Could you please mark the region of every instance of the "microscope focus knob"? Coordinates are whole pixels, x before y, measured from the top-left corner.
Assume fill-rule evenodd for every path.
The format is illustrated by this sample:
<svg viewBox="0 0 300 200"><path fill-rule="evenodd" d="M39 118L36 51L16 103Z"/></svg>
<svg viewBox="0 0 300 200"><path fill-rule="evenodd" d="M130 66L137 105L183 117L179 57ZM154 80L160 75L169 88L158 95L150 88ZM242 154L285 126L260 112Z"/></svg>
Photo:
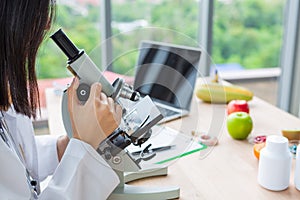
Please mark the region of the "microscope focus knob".
<svg viewBox="0 0 300 200"><path fill-rule="evenodd" d="M89 85L84 83L80 83L78 88L77 89L77 96L79 100L79 101L84 102L86 102L88 100L90 92L90 87Z"/></svg>
<svg viewBox="0 0 300 200"><path fill-rule="evenodd" d="M110 160L112 158L111 151L109 147L107 147L102 151L104 152L104 156L106 160Z"/></svg>

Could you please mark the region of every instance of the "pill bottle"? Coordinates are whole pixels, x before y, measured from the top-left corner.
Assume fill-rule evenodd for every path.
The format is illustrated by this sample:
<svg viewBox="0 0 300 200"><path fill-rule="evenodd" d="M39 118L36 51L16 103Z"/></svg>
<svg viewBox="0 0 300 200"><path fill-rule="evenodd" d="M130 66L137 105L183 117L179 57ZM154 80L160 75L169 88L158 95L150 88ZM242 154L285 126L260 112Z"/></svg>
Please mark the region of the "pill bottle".
<svg viewBox="0 0 300 200"><path fill-rule="evenodd" d="M288 139L282 136L278 135L272 135L267 137L266 142L266 146L260 152L260 156L258 170L258 183L263 187L270 190L275 191L279 191L287 189L289 185L290 175L291 168L292 156L289 150L288 143Z"/></svg>
<svg viewBox="0 0 300 200"><path fill-rule="evenodd" d="M300 143L297 147L296 159L295 172L294 177L294 181L296 189L300 191Z"/></svg>

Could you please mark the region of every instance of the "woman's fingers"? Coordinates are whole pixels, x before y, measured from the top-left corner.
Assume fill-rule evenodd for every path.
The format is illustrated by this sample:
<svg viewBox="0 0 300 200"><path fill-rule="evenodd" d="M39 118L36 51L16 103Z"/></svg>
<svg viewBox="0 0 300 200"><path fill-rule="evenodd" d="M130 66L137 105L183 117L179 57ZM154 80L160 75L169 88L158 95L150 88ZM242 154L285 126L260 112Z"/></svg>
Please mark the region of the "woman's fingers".
<svg viewBox="0 0 300 200"><path fill-rule="evenodd" d="M94 99L99 98L102 90L102 86L101 84L97 82L97 83L92 84L90 94L90 98L88 99Z"/></svg>
<svg viewBox="0 0 300 200"><path fill-rule="evenodd" d="M75 125L74 118L74 112L78 112L77 105L79 105L79 99L78 101L76 91L79 85L79 81L77 77L75 77L72 82L71 86L69 87L67 91L68 101L68 109L70 116L71 123L72 127L73 135L74 138L80 138L77 130Z"/></svg>
<svg viewBox="0 0 300 200"><path fill-rule="evenodd" d="M120 124L122 115L122 107L120 105L116 104L114 106L115 108L116 116L118 124Z"/></svg>
<svg viewBox="0 0 300 200"><path fill-rule="evenodd" d="M67 91L68 97L68 106L69 108L73 108L75 104L76 105L79 102L77 96L76 91L79 86L79 82L78 77L75 77L72 82L70 87L69 87Z"/></svg>
<svg viewBox="0 0 300 200"><path fill-rule="evenodd" d="M103 93L101 92L100 96L100 100L102 104L107 105L108 105L108 100L107 96Z"/></svg>
<svg viewBox="0 0 300 200"><path fill-rule="evenodd" d="M90 144L96 149L101 141L102 141L117 128L121 121L122 110L121 106L115 104L114 100L111 98L106 96L102 91L102 87L100 83L96 83L92 84L89 97L87 101L84 105L80 104L79 100L78 100L76 91L79 85L78 77L76 78L68 90L68 98L70 116L72 124L73 133L73 137L75 137Z"/></svg>
<svg viewBox="0 0 300 200"><path fill-rule="evenodd" d="M107 99L109 107L111 112L115 113L116 112L115 109L115 104L113 99L109 97Z"/></svg>
<svg viewBox="0 0 300 200"><path fill-rule="evenodd" d="M110 110L112 113L114 117L114 119L117 125L119 125L121 121L122 111L122 110L121 106L115 103L113 99L109 97L108 100L109 105L110 109Z"/></svg>

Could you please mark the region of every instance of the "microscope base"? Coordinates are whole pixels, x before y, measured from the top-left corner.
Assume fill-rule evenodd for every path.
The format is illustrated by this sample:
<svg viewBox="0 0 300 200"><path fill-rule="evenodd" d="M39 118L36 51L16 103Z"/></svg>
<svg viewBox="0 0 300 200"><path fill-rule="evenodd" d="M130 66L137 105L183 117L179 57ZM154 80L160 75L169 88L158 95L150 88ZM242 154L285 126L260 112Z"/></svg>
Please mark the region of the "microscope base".
<svg viewBox="0 0 300 200"><path fill-rule="evenodd" d="M171 187L172 186L166 187L152 187L134 186L126 184L126 182L127 182L143 178L154 176L166 175L167 173L167 168L161 168L163 169L152 170L134 173L128 173L128 174L124 176L124 172L117 172L120 178L120 182L119 186L115 189L108 199L111 200L142 200L140 199L147 200L153 200L172 199L179 198L180 188L175 186Z"/></svg>
<svg viewBox="0 0 300 200"><path fill-rule="evenodd" d="M125 172L124 175L124 182L127 183L136 180L151 177L156 176L160 176L167 175L168 173L168 169L167 167L163 167L163 168L152 169L150 170L146 170L138 172Z"/></svg>

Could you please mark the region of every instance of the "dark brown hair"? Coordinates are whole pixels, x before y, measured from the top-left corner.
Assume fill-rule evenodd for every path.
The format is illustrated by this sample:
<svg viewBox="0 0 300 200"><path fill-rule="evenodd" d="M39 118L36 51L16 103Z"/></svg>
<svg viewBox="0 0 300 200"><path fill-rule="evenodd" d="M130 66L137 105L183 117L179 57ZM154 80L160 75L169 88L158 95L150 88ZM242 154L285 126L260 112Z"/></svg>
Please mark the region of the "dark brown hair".
<svg viewBox="0 0 300 200"><path fill-rule="evenodd" d="M35 118L36 116L36 111L39 106L39 93L35 69L35 64L37 52L40 45L46 34L46 29L50 26L54 13L54 0L2 0L0 4L0 109L7 110L12 104L17 112Z"/></svg>

